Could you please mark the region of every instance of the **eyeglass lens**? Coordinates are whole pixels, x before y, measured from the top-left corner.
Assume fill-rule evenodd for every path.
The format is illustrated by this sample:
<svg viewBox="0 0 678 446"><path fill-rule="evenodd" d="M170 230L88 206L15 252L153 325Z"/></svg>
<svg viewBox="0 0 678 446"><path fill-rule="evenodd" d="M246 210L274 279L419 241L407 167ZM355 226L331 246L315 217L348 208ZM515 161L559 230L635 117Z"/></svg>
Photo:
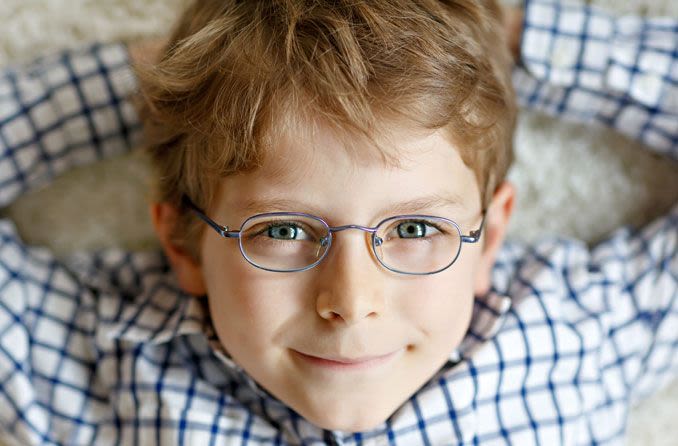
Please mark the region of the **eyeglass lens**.
<svg viewBox="0 0 678 446"><path fill-rule="evenodd" d="M382 222L376 233L374 246L377 257L387 268L404 273L423 274L434 272L445 268L455 261L462 243L458 227L443 219L423 218L395 218Z"/></svg>
<svg viewBox="0 0 678 446"><path fill-rule="evenodd" d="M329 234L328 227L321 221L310 217L295 215L279 215L275 216L262 216L253 218L247 221L240 232L240 245L243 253L247 259L256 265L268 269L278 271L293 271L302 269L314 264L323 257L329 246L328 240Z"/></svg>

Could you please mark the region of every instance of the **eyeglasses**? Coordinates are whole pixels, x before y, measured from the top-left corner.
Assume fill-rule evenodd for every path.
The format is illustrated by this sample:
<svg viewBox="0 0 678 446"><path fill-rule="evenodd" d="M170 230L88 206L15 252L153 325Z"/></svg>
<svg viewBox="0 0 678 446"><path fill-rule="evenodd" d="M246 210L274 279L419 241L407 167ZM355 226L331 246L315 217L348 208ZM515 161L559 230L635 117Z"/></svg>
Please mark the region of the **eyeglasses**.
<svg viewBox="0 0 678 446"><path fill-rule="evenodd" d="M374 227L351 225L331 227L322 219L310 214L295 212L277 212L258 214L246 219L239 230L232 230L213 221L186 196L183 202L220 235L225 238L238 238L241 253L247 262L260 269L275 272L299 272L313 268L325 258L332 244L334 233L350 229L361 230L371 234L371 246L375 256L382 266L393 272L411 275L428 275L438 273L450 267L459 256L462 243L475 243L479 241L485 220L485 210L479 229L462 236L459 226L451 220L442 217L423 215L399 215L384 219Z"/></svg>

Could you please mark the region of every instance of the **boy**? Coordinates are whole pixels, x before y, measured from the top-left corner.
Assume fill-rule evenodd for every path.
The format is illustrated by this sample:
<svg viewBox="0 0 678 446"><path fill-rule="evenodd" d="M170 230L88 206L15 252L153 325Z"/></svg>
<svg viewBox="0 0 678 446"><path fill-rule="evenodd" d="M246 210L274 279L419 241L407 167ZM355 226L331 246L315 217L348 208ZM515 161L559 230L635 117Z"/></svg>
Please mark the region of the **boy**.
<svg viewBox="0 0 678 446"><path fill-rule="evenodd" d="M44 251L22 246L10 222L3 222L0 352L0 421L11 436L24 443L107 444L189 443L318 444L614 443L622 439L627 405L661 386L676 370L677 209L637 234L622 230L590 252L583 245L557 240L533 247L502 243L513 202L513 189L502 180L509 163L514 111L506 57L496 5L470 2L392 2L315 5L305 10L300 2L214 2L196 2L185 15L155 71L141 72L148 145L159 179L151 215L172 271L161 254L106 252L59 263ZM524 102L570 115L583 114L616 127L669 155L676 156L676 73L671 70L677 26L666 21L616 22L598 11L548 2L528 2L521 58L536 79L517 71L513 82ZM117 75L126 66L117 46L104 46L21 72L8 71L3 82L3 205L36 182L82 160L83 148L100 156L131 147L137 124ZM642 23L635 65L623 66L625 52L601 44ZM92 100L89 80L102 78L110 101ZM59 95L59 69L78 93L72 102ZM69 140L80 124L89 130L92 141ZM548 63L549 48L556 48L560 66ZM669 58L668 66L643 62Z"/></svg>

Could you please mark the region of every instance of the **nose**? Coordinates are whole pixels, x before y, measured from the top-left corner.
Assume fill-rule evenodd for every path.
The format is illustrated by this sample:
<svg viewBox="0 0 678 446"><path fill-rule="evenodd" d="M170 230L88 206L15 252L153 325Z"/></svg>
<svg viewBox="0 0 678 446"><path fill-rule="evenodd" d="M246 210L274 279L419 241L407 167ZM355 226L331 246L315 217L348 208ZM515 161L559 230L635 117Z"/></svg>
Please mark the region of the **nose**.
<svg viewBox="0 0 678 446"><path fill-rule="evenodd" d="M322 264L321 273L318 277L318 289L316 301L316 311L324 319L346 325L354 325L367 318L377 318L384 312L386 303L383 282L385 278L385 271L380 267L371 250L370 242L370 236L361 231L346 231L340 235L335 234L328 256Z"/></svg>

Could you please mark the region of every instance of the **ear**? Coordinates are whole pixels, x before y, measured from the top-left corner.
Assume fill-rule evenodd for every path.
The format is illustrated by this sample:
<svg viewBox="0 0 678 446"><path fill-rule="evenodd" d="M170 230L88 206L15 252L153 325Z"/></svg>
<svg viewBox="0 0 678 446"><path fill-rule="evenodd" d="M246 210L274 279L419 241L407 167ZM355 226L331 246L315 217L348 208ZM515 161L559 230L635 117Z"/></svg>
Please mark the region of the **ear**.
<svg viewBox="0 0 678 446"><path fill-rule="evenodd" d="M476 296L481 296L486 294L490 290L491 274L496 258L498 252L504 240L513 210L515 198L515 187L510 183L504 180L495 191L490 207L487 211L483 233L483 249L478 270L475 277L474 292Z"/></svg>
<svg viewBox="0 0 678 446"><path fill-rule="evenodd" d="M201 268L183 248L173 243L170 236L178 218L178 212L174 207L166 203L152 203L150 206L150 213L155 231L178 279L179 285L184 292L197 296L202 296L206 294L206 289L204 282Z"/></svg>

